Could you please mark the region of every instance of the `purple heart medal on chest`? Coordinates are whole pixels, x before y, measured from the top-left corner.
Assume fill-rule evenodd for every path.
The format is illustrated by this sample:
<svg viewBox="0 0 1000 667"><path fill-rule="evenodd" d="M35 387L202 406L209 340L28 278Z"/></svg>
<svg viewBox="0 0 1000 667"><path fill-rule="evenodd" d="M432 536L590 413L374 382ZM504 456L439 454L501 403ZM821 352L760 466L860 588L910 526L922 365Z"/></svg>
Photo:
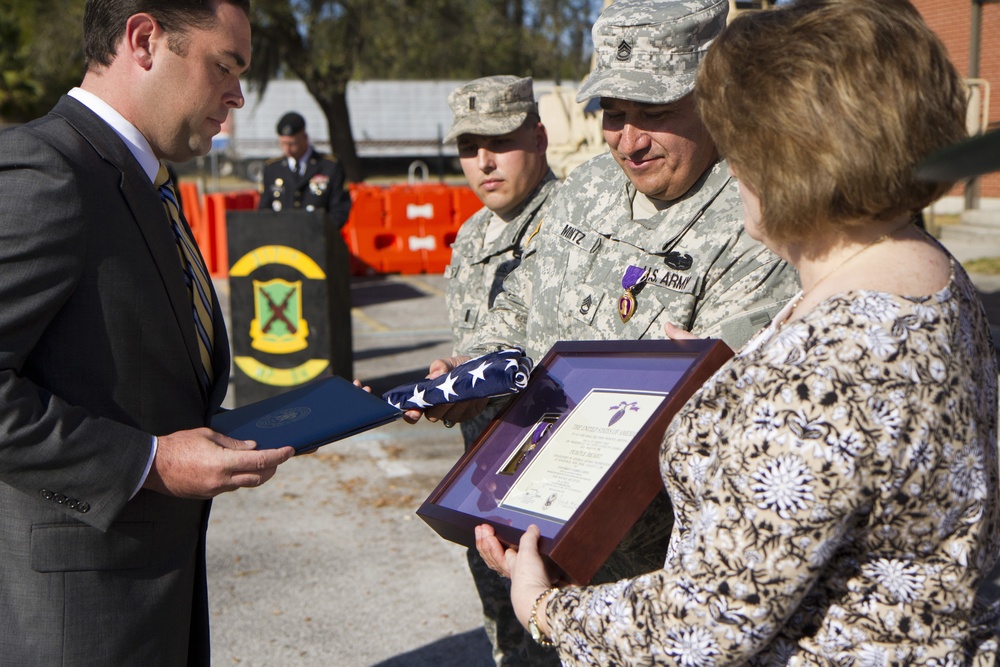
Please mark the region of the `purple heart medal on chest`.
<svg viewBox="0 0 1000 667"><path fill-rule="evenodd" d="M624 292L617 302L618 312L623 323L627 323L634 314L636 310L637 306L632 290L643 281L645 270L641 267L633 265L629 265L624 272L621 282Z"/></svg>

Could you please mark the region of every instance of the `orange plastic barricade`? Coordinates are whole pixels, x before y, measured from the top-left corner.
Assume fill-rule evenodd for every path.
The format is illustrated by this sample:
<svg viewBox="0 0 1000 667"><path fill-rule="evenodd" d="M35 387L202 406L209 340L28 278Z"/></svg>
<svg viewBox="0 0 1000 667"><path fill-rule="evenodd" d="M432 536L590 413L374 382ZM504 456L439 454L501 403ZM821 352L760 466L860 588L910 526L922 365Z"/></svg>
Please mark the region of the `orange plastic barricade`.
<svg viewBox="0 0 1000 667"><path fill-rule="evenodd" d="M178 190L184 215L191 229L193 237L205 259L207 269L212 273L212 253L210 237L203 201L198 191L197 183L182 181L178 183Z"/></svg>
<svg viewBox="0 0 1000 667"><path fill-rule="evenodd" d="M439 215L422 220L421 233L424 243L429 245L428 238L434 238L434 247L428 247L423 254L423 268L426 273L442 273L451 260L451 247L454 242L459 226L456 224L454 188L446 185L428 185L422 187L428 191L422 196L441 202L441 211Z"/></svg>
<svg viewBox="0 0 1000 667"><path fill-rule="evenodd" d="M348 183L347 187L352 203L348 219L341 228L340 232L351 256L352 268L352 275L359 275L354 272L353 267L358 255L358 248L353 244L352 231L354 226L361 223L362 218L376 217L381 219L381 213L373 213L367 204L368 200L377 197L379 201L378 207L381 208L380 199L381 195L370 191L378 189L356 183Z"/></svg>
<svg viewBox="0 0 1000 667"><path fill-rule="evenodd" d="M467 186L455 187L437 184L423 185L400 185L385 187L351 183L352 209L348 220L341 232L352 256L351 275L371 275L377 273L441 273L450 261L451 248L461 223L483 205Z"/></svg>
<svg viewBox="0 0 1000 667"><path fill-rule="evenodd" d="M436 241L437 247L431 250L426 250L423 259L424 272L429 273L443 273L450 262L452 252L451 247L455 240L458 230L441 228L437 230L425 230L424 238L434 237Z"/></svg>
<svg viewBox="0 0 1000 667"><path fill-rule="evenodd" d="M210 273L213 277L220 278L228 277L228 255L226 217L226 210L256 210L260 194L253 190L208 194L203 197L204 205L203 210L204 230L197 238Z"/></svg>
<svg viewBox="0 0 1000 667"><path fill-rule="evenodd" d="M441 272L450 260L450 247L444 240L453 227L452 195L449 187L441 185L391 186L386 194L386 224L389 230L400 238L399 253L391 257L391 271L411 273Z"/></svg>
<svg viewBox="0 0 1000 667"><path fill-rule="evenodd" d="M206 231L204 236L206 243L201 249L210 273L214 278L223 278L228 277L228 255L225 212L226 208L225 194L205 194L204 201L205 225Z"/></svg>
<svg viewBox="0 0 1000 667"><path fill-rule="evenodd" d="M198 190L197 184L192 182L183 181L178 183L178 191L184 215L191 229L197 243L201 246L202 241L199 235L204 233L204 218L201 199Z"/></svg>
<svg viewBox="0 0 1000 667"><path fill-rule="evenodd" d="M470 187L466 186L454 186L452 189L453 200L454 220L456 229L472 215L484 206L482 202Z"/></svg>
<svg viewBox="0 0 1000 667"><path fill-rule="evenodd" d="M347 222L341 231L342 235L351 254L351 273L356 276L377 274L386 271L383 267L386 255L395 252L397 238L387 230L385 224L383 188L354 183L349 187L352 198L352 208Z"/></svg>

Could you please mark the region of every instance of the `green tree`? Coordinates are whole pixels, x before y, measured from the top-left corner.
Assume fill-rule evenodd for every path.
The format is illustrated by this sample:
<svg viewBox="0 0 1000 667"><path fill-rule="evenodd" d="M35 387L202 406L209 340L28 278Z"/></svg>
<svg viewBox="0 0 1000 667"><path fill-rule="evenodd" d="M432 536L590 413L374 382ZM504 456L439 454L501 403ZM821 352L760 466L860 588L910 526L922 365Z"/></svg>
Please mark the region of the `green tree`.
<svg viewBox="0 0 1000 667"><path fill-rule="evenodd" d="M253 55L250 77L253 85L263 90L269 80L283 70L289 72L303 82L327 118L331 146L344 167L348 180L357 181L362 180L362 171L351 134L346 99L346 86L354 70L356 59L364 45L366 0L351 2L330 2L323 0L259 0L252 5Z"/></svg>
<svg viewBox="0 0 1000 667"><path fill-rule="evenodd" d="M82 21L84 0L0 0L0 119L10 122L23 122L44 114L52 107L61 95L81 81L84 70L82 39Z"/></svg>
<svg viewBox="0 0 1000 667"><path fill-rule="evenodd" d="M581 78L589 66L588 45L589 30L600 8L601 0L255 0L253 6L254 54L250 86L263 90L269 80L283 73L300 79L326 115L331 145L352 182L364 177L351 132L346 93L349 80L380 79L468 79L500 73L561 80Z"/></svg>

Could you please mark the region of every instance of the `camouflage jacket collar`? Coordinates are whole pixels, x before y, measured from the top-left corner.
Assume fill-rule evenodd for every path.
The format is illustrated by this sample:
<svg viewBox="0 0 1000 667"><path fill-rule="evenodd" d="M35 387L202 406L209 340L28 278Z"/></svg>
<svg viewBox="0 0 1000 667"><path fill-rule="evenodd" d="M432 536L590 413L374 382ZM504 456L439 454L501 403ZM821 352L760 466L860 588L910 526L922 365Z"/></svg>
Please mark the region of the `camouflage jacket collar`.
<svg viewBox="0 0 1000 667"><path fill-rule="evenodd" d="M482 262L493 256L504 253L521 245L522 239L526 241L538 222L537 215L545 203L552 195L559 182L550 169L537 187L526 199L527 203L519 214L507 224L502 234L485 247L481 243L493 214L485 206L468 219L463 225L475 225L474 233L462 235L454 247L473 263Z"/></svg>
<svg viewBox="0 0 1000 667"><path fill-rule="evenodd" d="M608 162L614 166L614 177L609 179L609 188L613 187L617 195L607 200L603 209L593 211L592 226L594 230L607 237L628 243L650 253L661 253L669 249L701 216L705 210L720 196L728 196L727 187L731 181L725 161L720 160L713 164L688 191L685 195L650 218L641 222L632 219L632 200L637 192L608 153Z"/></svg>

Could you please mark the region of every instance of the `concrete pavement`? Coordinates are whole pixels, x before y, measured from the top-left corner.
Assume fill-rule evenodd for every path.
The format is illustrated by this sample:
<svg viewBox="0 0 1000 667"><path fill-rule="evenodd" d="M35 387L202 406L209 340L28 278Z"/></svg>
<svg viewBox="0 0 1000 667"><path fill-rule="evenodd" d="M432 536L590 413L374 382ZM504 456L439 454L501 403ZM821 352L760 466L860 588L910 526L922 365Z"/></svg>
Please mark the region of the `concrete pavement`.
<svg viewBox="0 0 1000 667"><path fill-rule="evenodd" d="M284 464L275 477L261 488L226 494L215 499L207 544L214 665L249 667L475 667L492 665L476 593L466 565L464 548L439 538L414 512L461 455L463 447L459 431L424 421L414 426L399 422L350 438ZM452 351L443 298L444 278L433 275L356 279L352 285L355 374L378 392L423 376L430 361Z"/></svg>

